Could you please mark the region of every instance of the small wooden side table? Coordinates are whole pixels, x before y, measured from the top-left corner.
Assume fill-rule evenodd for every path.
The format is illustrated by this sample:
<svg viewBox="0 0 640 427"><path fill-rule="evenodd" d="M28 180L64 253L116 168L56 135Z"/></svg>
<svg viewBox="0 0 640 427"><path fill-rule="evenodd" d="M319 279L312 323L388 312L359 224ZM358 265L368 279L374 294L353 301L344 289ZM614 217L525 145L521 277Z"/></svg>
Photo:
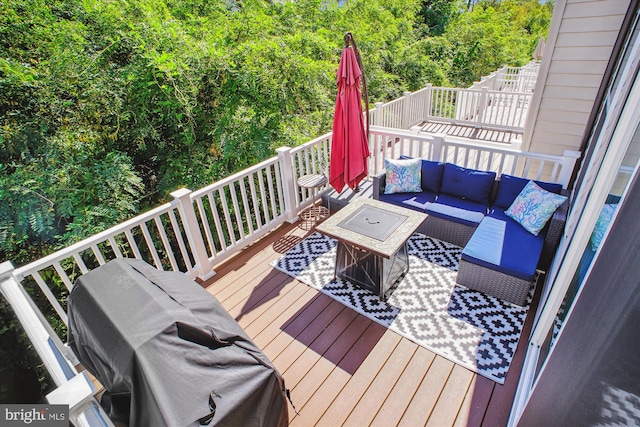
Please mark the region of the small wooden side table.
<svg viewBox="0 0 640 427"><path fill-rule="evenodd" d="M324 185L329 181L325 175L317 174L308 174L300 177L297 181L298 186L311 191L312 195L312 203L311 207L307 209L300 214L303 222L309 222L312 228L320 219L323 219L329 216L329 210L323 206L316 206L316 190Z"/></svg>

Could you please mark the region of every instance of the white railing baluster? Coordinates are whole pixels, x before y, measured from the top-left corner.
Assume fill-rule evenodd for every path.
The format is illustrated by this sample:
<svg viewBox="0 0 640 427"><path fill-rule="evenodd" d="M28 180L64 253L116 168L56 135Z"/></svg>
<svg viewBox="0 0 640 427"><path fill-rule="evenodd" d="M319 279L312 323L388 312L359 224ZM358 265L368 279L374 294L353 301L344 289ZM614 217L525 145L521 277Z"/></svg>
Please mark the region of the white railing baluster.
<svg viewBox="0 0 640 427"><path fill-rule="evenodd" d="M167 235L164 226L160 217L159 216L154 218L155 225L158 232L161 238L161 241L164 248L165 252L169 258L169 261L173 271L179 271L177 263Z"/></svg>
<svg viewBox="0 0 640 427"><path fill-rule="evenodd" d="M282 175L281 166L278 162L273 164L274 172L277 197L278 206L281 206L281 211L280 216L283 215L284 211L286 207L284 199L283 188Z"/></svg>
<svg viewBox="0 0 640 427"><path fill-rule="evenodd" d="M97 245L98 244L93 244L89 247L91 247L93 253L97 260L99 264L100 265L104 265L106 262L103 256L101 251Z"/></svg>
<svg viewBox="0 0 640 427"><path fill-rule="evenodd" d="M151 236L145 221L140 226L146 243L150 254L151 255L156 267L160 270L163 270L163 266L151 237Z"/></svg>
<svg viewBox="0 0 640 427"><path fill-rule="evenodd" d="M538 169L536 175L536 180L541 180L542 174L543 174L543 170L545 166L545 162L543 160L539 162L539 164Z"/></svg>
<svg viewBox="0 0 640 427"><path fill-rule="evenodd" d="M247 231L248 235L253 235L254 229L248 197L245 183L245 179L250 179L250 177L245 178L241 178L239 182L241 194L241 198L242 198L245 215L245 219L247 227Z"/></svg>
<svg viewBox="0 0 640 427"><path fill-rule="evenodd" d="M257 229L261 229L263 225L260 209L260 201L257 195L255 184L255 182L252 175L249 179L249 183L251 198L254 209L254 216L256 221Z"/></svg>
<svg viewBox="0 0 640 427"><path fill-rule="evenodd" d="M218 193L220 197L221 203L222 208L226 226L226 230L228 234L230 241L230 245L233 246L236 242L235 233L232 226L228 204L225 195L224 187L218 188Z"/></svg>
<svg viewBox="0 0 640 427"><path fill-rule="evenodd" d="M31 274L31 275L38 285L40 289L43 293L58 315L65 325L68 325L68 318L66 313L51 290L46 283L42 278L39 272L35 272Z"/></svg>
<svg viewBox="0 0 640 427"><path fill-rule="evenodd" d="M261 196L263 212L265 221L265 225L270 223L269 207L264 180L264 171L260 171L258 178L259 187ZM296 207L297 205L297 197L296 200ZM295 184L295 177L293 181Z"/></svg>
<svg viewBox="0 0 640 427"><path fill-rule="evenodd" d="M193 267L190 258L187 252L187 250L177 219L173 210L168 211L169 216L172 227L181 255L186 267L190 271Z"/></svg>
<svg viewBox="0 0 640 427"><path fill-rule="evenodd" d="M220 215L218 211L217 204L215 198L215 194L212 192L207 194L207 198L214 222L215 227L218 239L221 249L221 251L225 251L227 248L227 244L224 235L222 223L220 219ZM205 227L205 231L209 230L208 231L207 236L211 236L211 240L212 248L211 246L212 253L216 253L215 241L211 232L210 227ZM204 209L199 207L201 210L201 216L205 217L204 214Z"/></svg>
<svg viewBox="0 0 640 427"><path fill-rule="evenodd" d="M238 231L239 240L243 240L246 236L240 211L239 206L236 187L236 180L228 185L232 201L232 206L234 207L234 211L236 223L236 227Z"/></svg>
<svg viewBox="0 0 640 427"><path fill-rule="evenodd" d="M274 197L273 198L274 192L274 190L272 172L271 168L270 166L267 170L267 181L269 192L272 196L270 199L271 204L272 220L275 220L278 216L277 212L276 201Z"/></svg>
<svg viewBox="0 0 640 427"><path fill-rule="evenodd" d="M132 250L136 259L142 259L142 256L137 245L133 236L130 230L125 230L125 235Z"/></svg>
<svg viewBox="0 0 640 427"><path fill-rule="evenodd" d="M115 240L116 239L112 236L107 239L114 253L117 258L123 258L123 255Z"/></svg>
<svg viewBox="0 0 640 427"><path fill-rule="evenodd" d="M68 277L68 276L58 261L57 263L57 261L53 263L53 266L56 271L63 282L67 288L68 291L71 291L73 285Z"/></svg>
<svg viewBox="0 0 640 427"><path fill-rule="evenodd" d="M79 267L82 274L84 274L88 272L89 271L84 262L79 254L80 253L75 253L74 252L73 257Z"/></svg>

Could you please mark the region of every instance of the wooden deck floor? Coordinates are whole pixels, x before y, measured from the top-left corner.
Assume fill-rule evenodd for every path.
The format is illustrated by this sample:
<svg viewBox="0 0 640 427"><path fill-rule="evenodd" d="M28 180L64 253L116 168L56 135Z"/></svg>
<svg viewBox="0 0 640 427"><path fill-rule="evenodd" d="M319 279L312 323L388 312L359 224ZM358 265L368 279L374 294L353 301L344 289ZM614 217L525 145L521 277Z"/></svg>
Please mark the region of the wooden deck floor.
<svg viewBox="0 0 640 427"><path fill-rule="evenodd" d="M505 384L499 385L443 358L383 327L291 277L272 268L269 264L308 233L296 224L281 227L217 269L215 276L203 285L218 299L272 361L285 379L298 414L290 408L290 426L366 426L422 425L437 426L506 426L524 354L525 339L521 341ZM529 334L531 312L523 334Z"/></svg>

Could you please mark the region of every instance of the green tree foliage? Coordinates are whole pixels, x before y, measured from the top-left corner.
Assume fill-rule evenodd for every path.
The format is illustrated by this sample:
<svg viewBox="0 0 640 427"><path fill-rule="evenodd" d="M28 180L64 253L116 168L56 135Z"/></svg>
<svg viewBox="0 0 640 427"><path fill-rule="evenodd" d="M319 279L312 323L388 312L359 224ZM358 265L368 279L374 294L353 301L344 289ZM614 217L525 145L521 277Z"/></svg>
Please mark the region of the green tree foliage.
<svg viewBox="0 0 640 427"><path fill-rule="evenodd" d="M504 65L521 65L528 61L538 39L546 34L553 6L532 0L482 0L469 9L466 0L350 0L342 3L326 0L276 1L184 0L82 0L5 0L0 7L0 257L21 263L99 231L167 199L168 193L182 186L198 188L273 155L279 145L297 145L330 130L335 99L335 74L345 31L353 31L363 56L371 102L385 101L428 84L464 86Z"/></svg>

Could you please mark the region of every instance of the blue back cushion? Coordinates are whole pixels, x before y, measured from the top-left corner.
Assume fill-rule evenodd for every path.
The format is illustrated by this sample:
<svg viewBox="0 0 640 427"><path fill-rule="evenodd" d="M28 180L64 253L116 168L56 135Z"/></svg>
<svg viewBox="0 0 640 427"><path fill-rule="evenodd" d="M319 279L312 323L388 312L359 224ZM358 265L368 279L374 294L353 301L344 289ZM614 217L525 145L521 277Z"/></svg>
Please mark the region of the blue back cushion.
<svg viewBox="0 0 640 427"><path fill-rule="evenodd" d="M440 192L444 168L444 163L431 161L422 159L421 177L421 181L422 189L428 191L436 193Z"/></svg>
<svg viewBox="0 0 640 427"><path fill-rule="evenodd" d="M500 178L496 199L493 205L507 210L529 181L529 179L502 174ZM561 184L538 181L533 181L538 185L545 190L553 193L560 194L562 188Z"/></svg>
<svg viewBox="0 0 640 427"><path fill-rule="evenodd" d="M421 186L422 190L436 193L440 193L442 179L444 168L444 163L427 160L422 159L421 174ZM401 155L399 159L411 159L412 157Z"/></svg>
<svg viewBox="0 0 640 427"><path fill-rule="evenodd" d="M441 192L462 198L467 199L481 203L488 204L492 187L497 173L465 168L447 162L444 166L443 179L441 186Z"/></svg>

